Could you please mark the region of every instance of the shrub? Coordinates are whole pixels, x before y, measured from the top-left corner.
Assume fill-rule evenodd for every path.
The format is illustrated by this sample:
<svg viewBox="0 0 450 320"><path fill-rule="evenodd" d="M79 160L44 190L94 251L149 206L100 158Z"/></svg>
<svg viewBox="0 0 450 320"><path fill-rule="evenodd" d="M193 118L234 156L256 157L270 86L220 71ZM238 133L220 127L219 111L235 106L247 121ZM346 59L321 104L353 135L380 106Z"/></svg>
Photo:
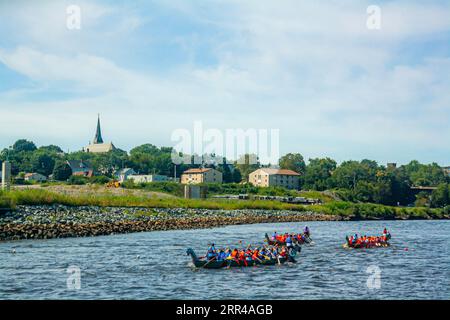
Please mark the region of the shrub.
<svg viewBox="0 0 450 320"><path fill-rule="evenodd" d="M90 183L99 184L104 184L108 183L111 179L109 177L102 175L98 176L94 176L88 179Z"/></svg>
<svg viewBox="0 0 450 320"><path fill-rule="evenodd" d="M3 192L0 192L0 209L15 209L15 204L16 206L15 200Z"/></svg>
<svg viewBox="0 0 450 320"><path fill-rule="evenodd" d="M68 179L68 183L71 185L83 185L89 182L89 178L82 176L73 176L73 175Z"/></svg>

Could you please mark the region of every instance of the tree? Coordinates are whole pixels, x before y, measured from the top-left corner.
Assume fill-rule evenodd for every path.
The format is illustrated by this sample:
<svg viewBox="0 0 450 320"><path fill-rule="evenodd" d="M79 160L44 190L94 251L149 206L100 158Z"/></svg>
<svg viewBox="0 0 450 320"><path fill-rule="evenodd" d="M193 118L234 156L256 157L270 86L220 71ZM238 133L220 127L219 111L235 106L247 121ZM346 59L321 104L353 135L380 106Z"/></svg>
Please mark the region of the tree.
<svg viewBox="0 0 450 320"><path fill-rule="evenodd" d="M36 152L33 153L31 160L32 167L32 171L35 172L40 173L46 176L50 175L53 171L55 163L55 161L52 156L46 153L36 151Z"/></svg>
<svg viewBox="0 0 450 320"><path fill-rule="evenodd" d="M304 159L302 155L298 153L288 153L280 158L279 161L279 165L281 169L286 169L294 171L300 174L304 174L305 173L306 165Z"/></svg>
<svg viewBox="0 0 450 320"><path fill-rule="evenodd" d="M444 207L448 205L450 205L449 185L445 183L437 185L437 189L433 190L431 197L431 201L430 203L431 207Z"/></svg>
<svg viewBox="0 0 450 320"><path fill-rule="evenodd" d="M325 158L321 159L317 158L315 159L309 159L309 163L306 167L305 173L303 177L303 189L309 189L323 191L332 187L332 183L331 179L333 171L336 169L336 161L329 158Z"/></svg>
<svg viewBox="0 0 450 320"><path fill-rule="evenodd" d="M21 151L30 152L34 151L37 149L35 144L32 142L25 139L19 139L21 140L17 140L13 145L13 150L16 152L23 152Z"/></svg>
<svg viewBox="0 0 450 320"><path fill-rule="evenodd" d="M377 179L376 177L377 173L380 169L375 161L365 160L360 162L356 161L346 161L341 164L333 173L333 182L336 187L341 188L350 189L354 189L359 181L365 181L375 183Z"/></svg>
<svg viewBox="0 0 450 320"><path fill-rule="evenodd" d="M449 178L445 174L441 167L438 164L434 163L427 165L421 164L415 160L399 168L407 175L411 185L418 186L436 186L442 183L449 183Z"/></svg>
<svg viewBox="0 0 450 320"><path fill-rule="evenodd" d="M239 169L238 168L234 168L232 175L233 179L233 182L238 183L240 183L242 180L242 175Z"/></svg>
<svg viewBox="0 0 450 320"><path fill-rule="evenodd" d="M63 151L59 146L53 145L50 145L46 146L42 146L37 149L40 151L44 151L50 153L63 153Z"/></svg>
<svg viewBox="0 0 450 320"><path fill-rule="evenodd" d="M246 154L242 156L235 162L235 167L239 170L242 178L246 181L248 181L248 177L250 173L260 168L260 163L256 155L254 154Z"/></svg>
<svg viewBox="0 0 450 320"><path fill-rule="evenodd" d="M60 181L65 181L69 179L72 174L72 171L69 165L65 162L60 161L55 164L53 171L53 179Z"/></svg>
<svg viewBox="0 0 450 320"><path fill-rule="evenodd" d="M230 169L230 166L224 162L223 163L223 164L219 166L219 168L218 169L222 171L223 178L223 182L225 183L229 183L233 182L233 175Z"/></svg>

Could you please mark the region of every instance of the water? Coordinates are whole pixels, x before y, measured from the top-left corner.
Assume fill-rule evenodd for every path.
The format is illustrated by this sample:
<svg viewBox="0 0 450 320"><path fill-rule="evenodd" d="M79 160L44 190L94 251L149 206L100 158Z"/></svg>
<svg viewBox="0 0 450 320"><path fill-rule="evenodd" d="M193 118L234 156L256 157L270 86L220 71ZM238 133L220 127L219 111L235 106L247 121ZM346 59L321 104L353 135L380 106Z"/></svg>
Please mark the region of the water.
<svg viewBox="0 0 450 320"><path fill-rule="evenodd" d="M187 247L191 247L202 256L208 242L215 241L216 245L238 245L239 239L246 243L262 243L264 232L300 231L305 223L285 223L232 226L212 229L180 231L150 232L98 237L43 240L30 240L0 243L0 299L332 299L450 299L450 221L365 221L359 222L309 222L315 246L304 246L298 263L275 266L214 270L194 270L185 252ZM386 224L393 235L391 247L362 250L345 250L341 246L346 233L362 232L378 235ZM73 265L81 269L81 289L69 290L67 286L67 268ZM369 289L366 284L370 274L366 273L367 268L372 265L381 268L381 289ZM16 254L11 253L12 248L16 249Z"/></svg>

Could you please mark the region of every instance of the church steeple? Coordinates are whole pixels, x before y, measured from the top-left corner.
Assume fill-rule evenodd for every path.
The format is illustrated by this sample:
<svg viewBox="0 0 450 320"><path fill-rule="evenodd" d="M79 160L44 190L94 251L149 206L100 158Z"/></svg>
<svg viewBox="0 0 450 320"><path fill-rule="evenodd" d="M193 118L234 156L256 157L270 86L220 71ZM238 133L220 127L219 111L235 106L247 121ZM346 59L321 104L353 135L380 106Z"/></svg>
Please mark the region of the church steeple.
<svg viewBox="0 0 450 320"><path fill-rule="evenodd" d="M98 114L98 119L96 133L93 142L93 144L102 144L103 142L103 140L101 135L100 120L99 116Z"/></svg>

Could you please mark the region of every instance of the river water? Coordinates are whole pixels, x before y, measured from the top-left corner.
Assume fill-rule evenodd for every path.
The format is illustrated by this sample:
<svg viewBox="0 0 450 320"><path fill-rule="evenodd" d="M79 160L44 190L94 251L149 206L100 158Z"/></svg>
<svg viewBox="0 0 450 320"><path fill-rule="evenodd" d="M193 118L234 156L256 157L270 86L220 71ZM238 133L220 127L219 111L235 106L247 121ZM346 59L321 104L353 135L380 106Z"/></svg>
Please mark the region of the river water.
<svg viewBox="0 0 450 320"><path fill-rule="evenodd" d="M357 222L309 222L315 245L304 246L296 264L274 266L212 270L205 269L195 270L185 252L191 246L199 255L203 255L208 243L214 241L217 246L238 246L240 240L244 243L262 244L264 233L301 231L305 223L284 223L231 226L211 229L136 233L98 237L0 242L0 299L450 299L450 221L361 221ZM386 225L392 233L391 247L361 250L346 250L341 247L345 234L355 233L380 234ZM75 274L67 273L70 266L75 266Z"/></svg>

